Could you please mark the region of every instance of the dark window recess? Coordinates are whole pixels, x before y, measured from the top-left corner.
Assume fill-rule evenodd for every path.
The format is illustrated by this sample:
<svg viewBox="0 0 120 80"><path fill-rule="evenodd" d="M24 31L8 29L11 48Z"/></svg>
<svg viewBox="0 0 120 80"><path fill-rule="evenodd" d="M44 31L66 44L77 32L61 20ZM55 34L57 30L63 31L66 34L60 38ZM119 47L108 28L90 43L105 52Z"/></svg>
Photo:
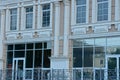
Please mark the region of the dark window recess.
<svg viewBox="0 0 120 80"><path fill-rule="evenodd" d="M15 44L15 50L20 50L25 49L25 44Z"/></svg>
<svg viewBox="0 0 120 80"><path fill-rule="evenodd" d="M26 56L25 55L25 51L15 51L14 57L17 58Z"/></svg>
<svg viewBox="0 0 120 80"><path fill-rule="evenodd" d="M47 43L45 41L44 46L44 48L47 48Z"/></svg>
<svg viewBox="0 0 120 80"><path fill-rule="evenodd" d="M7 52L7 68L12 68L13 56L13 52Z"/></svg>
<svg viewBox="0 0 120 80"><path fill-rule="evenodd" d="M85 47L84 50L84 67L93 67L93 47Z"/></svg>
<svg viewBox="0 0 120 80"><path fill-rule="evenodd" d="M33 51L27 51L26 54L26 68L32 68L33 66Z"/></svg>
<svg viewBox="0 0 120 80"><path fill-rule="evenodd" d="M82 61L83 63L82 58L82 48L73 48L73 67L82 67Z"/></svg>
<svg viewBox="0 0 120 80"><path fill-rule="evenodd" d="M48 50L44 50L44 62L43 67L46 68L50 68L50 61L49 57L51 56L51 50L50 49Z"/></svg>
<svg viewBox="0 0 120 80"><path fill-rule="evenodd" d="M39 68L42 67L42 51L40 50L36 50L35 52L35 56L34 60L35 58L34 62L34 66L35 68Z"/></svg>
<svg viewBox="0 0 120 80"><path fill-rule="evenodd" d="M33 49L33 43L27 43L27 49Z"/></svg>
<svg viewBox="0 0 120 80"><path fill-rule="evenodd" d="M43 47L42 43L35 43L35 49L42 49L42 45Z"/></svg>
<svg viewBox="0 0 120 80"><path fill-rule="evenodd" d="M13 45L8 45L8 50L13 50Z"/></svg>

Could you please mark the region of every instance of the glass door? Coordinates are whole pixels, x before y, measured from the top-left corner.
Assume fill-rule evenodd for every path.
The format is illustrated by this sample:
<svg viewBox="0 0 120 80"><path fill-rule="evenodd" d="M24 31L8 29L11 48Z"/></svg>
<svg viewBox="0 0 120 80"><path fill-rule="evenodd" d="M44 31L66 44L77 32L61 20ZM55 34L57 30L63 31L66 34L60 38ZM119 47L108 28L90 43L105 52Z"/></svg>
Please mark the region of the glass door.
<svg viewBox="0 0 120 80"><path fill-rule="evenodd" d="M12 80L25 80L24 77L25 73L24 75L25 62L25 59L23 58L14 58L13 61L13 68L12 66L13 70L12 75Z"/></svg>
<svg viewBox="0 0 120 80"><path fill-rule="evenodd" d="M120 80L120 75L119 77L120 71L119 72L120 65L120 56L108 56L107 59L107 80Z"/></svg>

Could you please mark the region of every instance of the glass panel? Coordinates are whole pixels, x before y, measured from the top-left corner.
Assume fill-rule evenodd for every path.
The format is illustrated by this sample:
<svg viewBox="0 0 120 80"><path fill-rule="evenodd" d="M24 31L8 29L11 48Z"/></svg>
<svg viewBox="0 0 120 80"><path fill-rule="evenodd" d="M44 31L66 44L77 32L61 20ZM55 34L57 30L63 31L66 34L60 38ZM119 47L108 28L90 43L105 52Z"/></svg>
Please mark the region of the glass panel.
<svg viewBox="0 0 120 80"><path fill-rule="evenodd" d="M15 51L14 56L15 58L24 57L25 55L25 51Z"/></svg>
<svg viewBox="0 0 120 80"><path fill-rule="evenodd" d="M104 70L95 70L95 80L104 80Z"/></svg>
<svg viewBox="0 0 120 80"><path fill-rule="evenodd" d="M15 44L15 50L20 50L25 49L25 44Z"/></svg>
<svg viewBox="0 0 120 80"><path fill-rule="evenodd" d="M105 51L104 50L105 48L101 46L102 47L95 47L94 62L94 66L97 67L99 67L100 68L105 66Z"/></svg>
<svg viewBox="0 0 120 80"><path fill-rule="evenodd" d="M43 46L42 43L35 43L35 49L42 49Z"/></svg>
<svg viewBox="0 0 120 80"><path fill-rule="evenodd" d="M82 56L83 56L82 53L82 48L73 48L73 67L82 67L82 61L83 63Z"/></svg>
<svg viewBox="0 0 120 80"><path fill-rule="evenodd" d="M13 50L13 45L8 45L8 50Z"/></svg>
<svg viewBox="0 0 120 80"><path fill-rule="evenodd" d="M35 54L34 67L36 68L41 68L42 66L42 50L37 50L36 49Z"/></svg>
<svg viewBox="0 0 120 80"><path fill-rule="evenodd" d="M84 50L84 67L93 67L93 47L85 47ZM88 61L89 61L89 62L88 63Z"/></svg>
<svg viewBox="0 0 120 80"><path fill-rule="evenodd" d="M12 68L13 56L13 52L8 52L7 55L7 68Z"/></svg>
<svg viewBox="0 0 120 80"><path fill-rule="evenodd" d="M119 46L120 44L120 37L117 37L113 38L107 38L107 46Z"/></svg>
<svg viewBox="0 0 120 80"><path fill-rule="evenodd" d="M117 67L117 59L115 58L108 58L108 80L117 80L117 69L116 71Z"/></svg>
<svg viewBox="0 0 120 80"><path fill-rule="evenodd" d="M27 49L33 49L34 45L33 47L33 43L27 43L26 46L27 44Z"/></svg>
<svg viewBox="0 0 120 80"><path fill-rule="evenodd" d="M73 40L73 46L74 48L78 48L83 46L83 40L77 39L79 40Z"/></svg>
<svg viewBox="0 0 120 80"><path fill-rule="evenodd" d="M27 51L26 54L26 68L33 68L33 51Z"/></svg>
<svg viewBox="0 0 120 80"><path fill-rule="evenodd" d="M50 61L49 57L51 57L51 50L50 49L48 50L44 50L44 58L43 67L46 68L50 68Z"/></svg>
<svg viewBox="0 0 120 80"><path fill-rule="evenodd" d="M84 46L94 46L94 39L85 39L84 42Z"/></svg>
<svg viewBox="0 0 120 80"><path fill-rule="evenodd" d="M84 69L83 74L83 80L93 80L93 73L92 69Z"/></svg>
<svg viewBox="0 0 120 80"><path fill-rule="evenodd" d="M17 67L18 65L17 76L17 80L23 80L23 60L18 60L18 64Z"/></svg>
<svg viewBox="0 0 120 80"><path fill-rule="evenodd" d="M107 47L107 54L120 54L120 46L113 46L111 47Z"/></svg>
<svg viewBox="0 0 120 80"><path fill-rule="evenodd" d="M79 69L74 69L73 72L73 80L81 80L81 72L83 72Z"/></svg>
<svg viewBox="0 0 120 80"><path fill-rule="evenodd" d="M25 73L25 79L32 79L32 70L26 70Z"/></svg>

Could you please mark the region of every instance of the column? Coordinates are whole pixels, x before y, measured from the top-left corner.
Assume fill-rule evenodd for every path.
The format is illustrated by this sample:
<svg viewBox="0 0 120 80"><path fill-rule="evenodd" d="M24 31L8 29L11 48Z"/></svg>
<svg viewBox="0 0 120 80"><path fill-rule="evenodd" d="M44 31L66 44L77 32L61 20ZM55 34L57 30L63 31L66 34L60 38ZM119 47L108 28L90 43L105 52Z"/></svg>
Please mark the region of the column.
<svg viewBox="0 0 120 80"><path fill-rule="evenodd" d="M6 31L9 31L10 29L10 25L9 22L10 24L9 20L10 22L9 18L10 14L8 7L6 10Z"/></svg>
<svg viewBox="0 0 120 80"><path fill-rule="evenodd" d="M25 16L26 14L25 13L25 9L23 5L23 4L22 2L21 13L21 30L24 30L25 28L25 18L26 20Z"/></svg>
<svg viewBox="0 0 120 80"><path fill-rule="evenodd" d="M0 38L0 47L1 45L0 52L0 65L1 65L0 69L4 68L3 67L3 57L4 59L6 58L2 55L5 54L4 51L4 42L3 44L4 39L4 35L5 23L5 10L1 10L1 26L0 33L1 31Z"/></svg>
<svg viewBox="0 0 120 80"><path fill-rule="evenodd" d="M55 26L54 31L54 55L56 58L59 54L59 34L60 20L60 2L55 2L55 24L54 28Z"/></svg>
<svg viewBox="0 0 120 80"><path fill-rule="evenodd" d="M75 5L75 0L72 0L71 5L72 6L71 9L71 25L75 25L76 23L76 18L75 13L76 15L75 7L76 3Z"/></svg>
<svg viewBox="0 0 120 80"><path fill-rule="evenodd" d="M108 0L108 21L111 21L111 14L112 16L111 11L112 5L111 7L112 3L112 0Z"/></svg>
<svg viewBox="0 0 120 80"><path fill-rule="evenodd" d="M35 22L36 22L35 18L36 14L35 16L36 12L36 8L35 1L33 1L33 26L32 26L34 30L35 28Z"/></svg>
<svg viewBox="0 0 120 80"><path fill-rule="evenodd" d="M69 44L69 38L68 40L70 26L70 1L69 0L65 0L64 5L64 38L63 51L63 56L67 57L69 53L69 46L68 48Z"/></svg>
<svg viewBox="0 0 120 80"><path fill-rule="evenodd" d="M20 7L18 7L17 10L17 30L21 29L20 28L20 24L19 26L20 20L19 22L20 18ZM20 6L20 4L17 5Z"/></svg>
<svg viewBox="0 0 120 80"><path fill-rule="evenodd" d="M115 19L116 21L120 20L120 13L119 8L120 10L119 6L120 8L120 4L119 0L115 0Z"/></svg>

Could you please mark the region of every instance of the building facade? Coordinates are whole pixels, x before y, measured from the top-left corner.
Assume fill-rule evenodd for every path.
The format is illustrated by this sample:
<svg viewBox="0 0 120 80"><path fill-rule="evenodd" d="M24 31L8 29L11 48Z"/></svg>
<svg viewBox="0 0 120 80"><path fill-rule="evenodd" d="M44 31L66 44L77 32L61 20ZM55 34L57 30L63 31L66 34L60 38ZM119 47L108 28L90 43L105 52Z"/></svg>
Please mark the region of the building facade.
<svg viewBox="0 0 120 80"><path fill-rule="evenodd" d="M9 75L9 80L120 80L120 0L11 0L0 0L0 65L0 69L6 71L12 75L6 74ZM22 75L18 73L20 71L22 71ZM1 79L5 79L5 74ZM45 77L40 77L41 75L45 75ZM40 70L40 75L35 75L39 73Z"/></svg>

